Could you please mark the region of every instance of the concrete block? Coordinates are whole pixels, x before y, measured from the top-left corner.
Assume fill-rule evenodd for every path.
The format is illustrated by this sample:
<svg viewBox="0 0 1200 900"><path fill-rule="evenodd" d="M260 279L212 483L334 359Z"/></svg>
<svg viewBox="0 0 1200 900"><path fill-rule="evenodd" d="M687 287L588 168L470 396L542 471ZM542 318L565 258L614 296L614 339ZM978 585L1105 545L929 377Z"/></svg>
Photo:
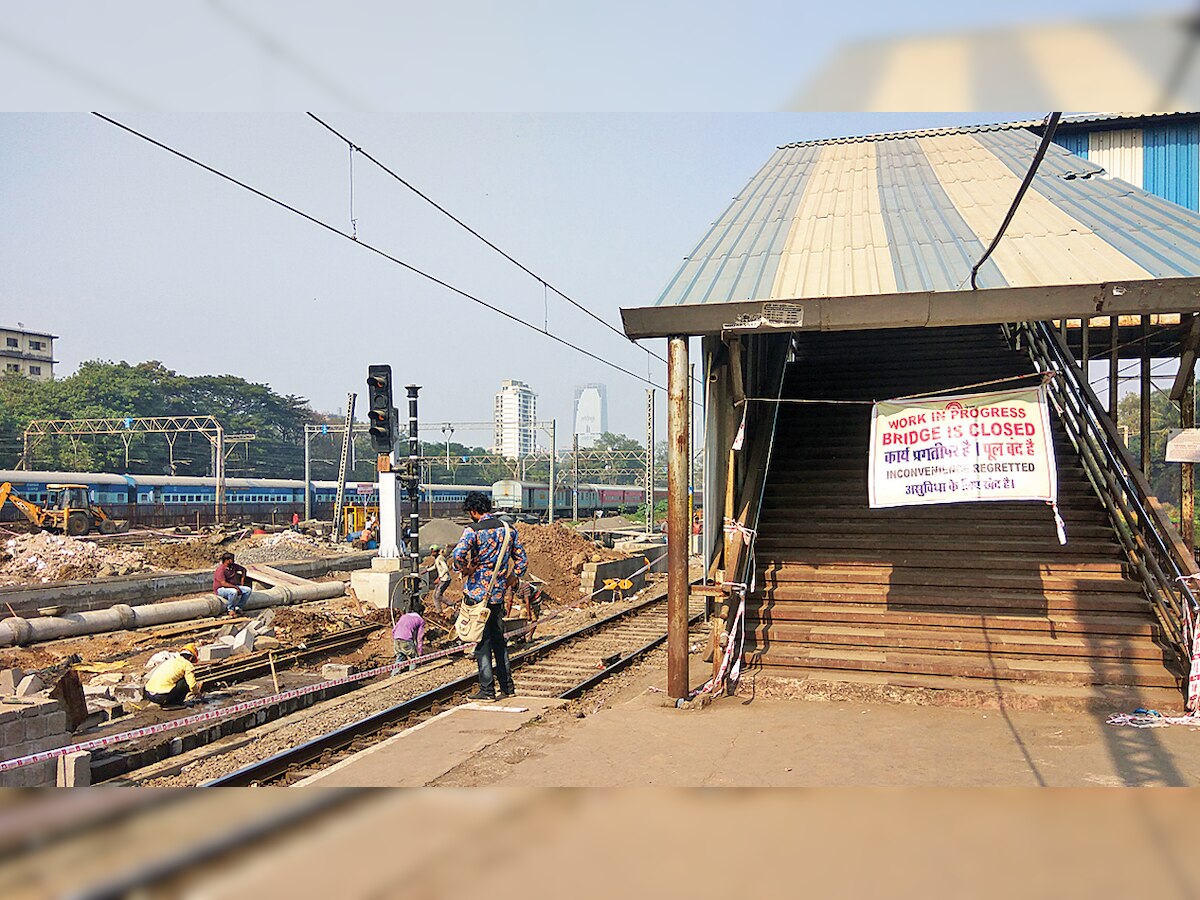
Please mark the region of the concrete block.
<svg viewBox="0 0 1200 900"><path fill-rule="evenodd" d="M234 633L231 634L217 636L216 643L230 647L232 647L235 641L236 637Z"/></svg>
<svg viewBox="0 0 1200 900"><path fill-rule="evenodd" d="M199 647L199 663L207 663L223 659L229 657L232 652L232 646L222 643L207 645Z"/></svg>
<svg viewBox="0 0 1200 900"><path fill-rule="evenodd" d="M0 705L0 727L22 717L22 707L12 704L4 703Z"/></svg>
<svg viewBox="0 0 1200 900"><path fill-rule="evenodd" d="M227 637L232 638L235 633L239 630L239 626L231 621L222 626L218 631L216 636L218 640Z"/></svg>
<svg viewBox="0 0 1200 900"><path fill-rule="evenodd" d="M48 714L60 708L57 700L35 698L33 701L23 706L22 711L22 717L26 719Z"/></svg>
<svg viewBox="0 0 1200 900"><path fill-rule="evenodd" d="M376 557L371 560L371 571L376 572L396 573L401 570L403 562L400 558L392 558Z"/></svg>
<svg viewBox="0 0 1200 900"><path fill-rule="evenodd" d="M0 741L8 754L7 758L12 758L15 754L10 751L25 740L25 720L19 717L0 726Z"/></svg>
<svg viewBox="0 0 1200 900"><path fill-rule="evenodd" d="M244 655L254 651L255 634L248 626L234 636L234 641L231 648L230 656Z"/></svg>
<svg viewBox="0 0 1200 900"><path fill-rule="evenodd" d="M326 664L322 666L321 674L323 679L330 680L347 677L353 673L353 667L349 665L339 664Z"/></svg>
<svg viewBox="0 0 1200 900"><path fill-rule="evenodd" d="M91 762L92 754L87 751L78 751L57 757L57 787L79 787L91 785Z"/></svg>
<svg viewBox="0 0 1200 900"><path fill-rule="evenodd" d="M50 716L38 716L25 721L25 736L26 740L39 740L45 738L47 734L46 728Z"/></svg>
<svg viewBox="0 0 1200 900"><path fill-rule="evenodd" d="M88 686L112 686L120 682L123 677L119 672L110 672L96 675L88 681Z"/></svg>
<svg viewBox="0 0 1200 900"><path fill-rule="evenodd" d="M279 649L283 646L282 642L272 636L260 636L256 638L255 645L256 650L275 650Z"/></svg>
<svg viewBox="0 0 1200 900"><path fill-rule="evenodd" d="M114 695L111 686L107 684L91 684L83 686L84 695L87 700L106 699L113 699Z"/></svg>
<svg viewBox="0 0 1200 900"><path fill-rule="evenodd" d="M24 677L20 682L15 692L17 697L30 697L44 690L45 686L41 679L35 673Z"/></svg>
<svg viewBox="0 0 1200 900"><path fill-rule="evenodd" d="M19 668L12 668L0 671L0 695L15 695L18 686L25 677L23 670Z"/></svg>
<svg viewBox="0 0 1200 900"><path fill-rule="evenodd" d="M387 609L393 601L395 595L399 593L396 589L402 577L399 571L356 571L351 573L351 587L359 600L377 609Z"/></svg>
<svg viewBox="0 0 1200 900"><path fill-rule="evenodd" d="M646 565L641 557L585 565L581 578L581 587L586 595L595 592L596 601L608 601L613 599L613 591L601 590L606 579L630 579L633 584L631 589L623 592L626 597L645 587L645 573L632 574Z"/></svg>
<svg viewBox="0 0 1200 900"><path fill-rule="evenodd" d="M122 704L114 700L97 699L88 703L88 710L89 716L94 715L99 717L101 721L108 721L123 716L125 712Z"/></svg>
<svg viewBox="0 0 1200 900"><path fill-rule="evenodd" d="M39 717L37 719L46 723L46 734L50 736L63 735L67 734L67 712L61 708L55 711Z"/></svg>

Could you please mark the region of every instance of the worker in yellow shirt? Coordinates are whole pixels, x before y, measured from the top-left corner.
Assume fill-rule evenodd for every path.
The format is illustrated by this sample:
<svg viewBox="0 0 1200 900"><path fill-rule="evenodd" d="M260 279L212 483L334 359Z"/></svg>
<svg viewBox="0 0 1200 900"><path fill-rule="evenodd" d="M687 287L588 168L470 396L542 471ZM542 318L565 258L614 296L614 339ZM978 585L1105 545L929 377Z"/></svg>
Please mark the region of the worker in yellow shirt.
<svg viewBox="0 0 1200 900"><path fill-rule="evenodd" d="M179 654L159 664L153 671L143 687L143 698L165 707L181 704L189 692L197 696L201 695L203 683L197 681L195 675L195 665L198 655L196 645L190 643L182 648Z"/></svg>

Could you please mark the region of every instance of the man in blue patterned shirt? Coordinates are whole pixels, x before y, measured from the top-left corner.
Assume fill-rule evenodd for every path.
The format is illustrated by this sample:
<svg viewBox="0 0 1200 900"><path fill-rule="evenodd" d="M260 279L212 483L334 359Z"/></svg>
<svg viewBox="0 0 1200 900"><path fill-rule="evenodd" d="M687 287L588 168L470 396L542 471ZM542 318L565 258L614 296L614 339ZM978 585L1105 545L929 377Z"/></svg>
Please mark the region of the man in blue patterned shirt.
<svg viewBox="0 0 1200 900"><path fill-rule="evenodd" d="M505 599L511 583L525 573L527 566L526 553L514 527L491 515L491 498L484 492L469 492L464 501L464 510L472 519L451 554L453 566L464 578L464 603L487 602L489 613L482 636L475 649L479 675L479 688L470 700L496 700L495 688L498 681L500 695L512 696L515 692L503 626Z"/></svg>

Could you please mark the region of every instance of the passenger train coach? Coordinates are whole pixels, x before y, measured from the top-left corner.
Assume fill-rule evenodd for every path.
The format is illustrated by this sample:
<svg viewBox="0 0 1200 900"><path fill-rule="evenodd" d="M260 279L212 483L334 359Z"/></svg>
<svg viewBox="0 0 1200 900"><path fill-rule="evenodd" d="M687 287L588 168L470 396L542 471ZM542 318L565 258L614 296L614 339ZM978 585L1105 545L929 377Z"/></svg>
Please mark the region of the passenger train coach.
<svg viewBox="0 0 1200 900"><path fill-rule="evenodd" d="M639 486L579 483L577 506L580 518L589 518L598 512L606 514L631 514L645 503L645 490ZM493 505L496 510L545 518L548 512L549 484L543 483L502 480L492 484ZM573 513L572 492L570 487L560 487L554 494L555 517L567 518ZM655 502L666 500L666 489L655 489ZM702 491L696 490L693 502L695 508L701 508Z"/></svg>
<svg viewBox="0 0 1200 900"><path fill-rule="evenodd" d="M69 472L0 470L0 484L8 480L22 497L44 506L48 500L47 484L82 484L88 486L92 501L100 505L114 518L128 519L134 527L161 527L180 524L210 524L214 518L216 479L200 477ZM229 520L284 524L290 521L293 513L304 515L304 481L286 479L227 478L226 483L226 516ZM461 516L462 503L468 491L492 492L491 485L420 485L421 516ZM316 481L312 483L312 513L315 518L328 520L332 515L338 483L331 481ZM375 482L346 483L345 503L352 505L378 506L378 494ZM22 514L8 503L0 512L0 522L24 521Z"/></svg>

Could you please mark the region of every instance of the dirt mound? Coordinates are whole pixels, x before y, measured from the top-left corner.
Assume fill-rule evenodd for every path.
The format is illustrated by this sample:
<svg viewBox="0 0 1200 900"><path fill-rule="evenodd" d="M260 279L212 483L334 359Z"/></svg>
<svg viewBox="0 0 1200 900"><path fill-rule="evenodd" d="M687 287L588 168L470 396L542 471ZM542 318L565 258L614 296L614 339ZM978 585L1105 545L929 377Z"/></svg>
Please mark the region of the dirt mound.
<svg viewBox="0 0 1200 900"><path fill-rule="evenodd" d="M452 548L462 536L465 526L450 519L439 518L431 520L421 525L419 532L421 549L427 551L431 544L437 544L447 548Z"/></svg>
<svg viewBox="0 0 1200 900"><path fill-rule="evenodd" d="M627 554L599 547L568 527L562 525L519 524L518 534L527 553L530 573L545 582L545 589L552 599L551 606L569 605L580 598L579 577L585 563L628 558Z"/></svg>
<svg viewBox="0 0 1200 900"><path fill-rule="evenodd" d="M124 575L145 571L151 568L143 554L136 551L103 547L95 543L43 532L12 537L0 544L0 584L41 583L58 581Z"/></svg>
<svg viewBox="0 0 1200 900"><path fill-rule="evenodd" d="M214 567L224 552L234 552L238 562L246 565L290 560L319 558L334 552L347 552L347 546L338 547L306 534L290 531L283 531L273 534L250 535L214 543L215 535L198 535L185 540L151 545L145 547L145 556L156 567L174 570L206 569Z"/></svg>

